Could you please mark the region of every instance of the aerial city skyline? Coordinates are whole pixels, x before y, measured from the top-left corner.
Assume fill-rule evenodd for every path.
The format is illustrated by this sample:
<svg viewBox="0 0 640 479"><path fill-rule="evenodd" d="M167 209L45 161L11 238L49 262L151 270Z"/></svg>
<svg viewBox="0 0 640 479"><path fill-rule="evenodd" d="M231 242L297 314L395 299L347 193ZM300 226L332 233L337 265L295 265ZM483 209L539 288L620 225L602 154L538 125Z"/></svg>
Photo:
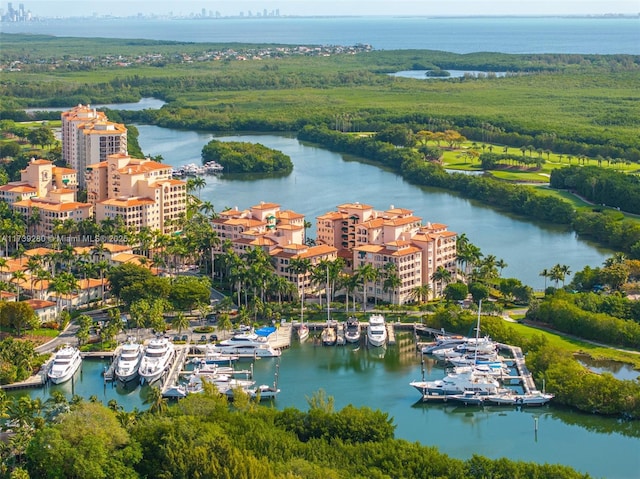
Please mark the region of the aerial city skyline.
<svg viewBox="0 0 640 479"><path fill-rule="evenodd" d="M541 0L537 2L520 3L507 0L494 0L482 3L472 0L452 0L443 4L420 0L398 0L392 3L380 0L371 0L365 4L354 0L311 2L300 0L243 0L235 1L187 0L179 2L165 0L151 1L145 0L134 2L116 0L109 2L66 0L53 1L47 0L32 0L28 2L9 2L0 6L0 17L6 22L27 21L42 18L93 16L108 16L119 17L142 16L197 17L205 18L216 17L338 16L509 16L600 15L639 15L640 8L636 0L567 0L561 1Z"/></svg>

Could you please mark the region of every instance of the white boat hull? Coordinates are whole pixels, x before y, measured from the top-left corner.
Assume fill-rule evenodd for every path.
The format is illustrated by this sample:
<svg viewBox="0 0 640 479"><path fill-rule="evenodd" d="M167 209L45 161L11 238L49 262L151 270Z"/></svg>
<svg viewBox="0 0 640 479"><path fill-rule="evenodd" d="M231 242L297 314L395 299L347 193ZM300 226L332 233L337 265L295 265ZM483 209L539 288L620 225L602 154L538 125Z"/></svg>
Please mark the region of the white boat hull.
<svg viewBox="0 0 640 479"><path fill-rule="evenodd" d="M70 380L80 367L82 359L78 350L72 347L64 347L58 352L54 358L51 368L48 373L47 378L54 384L61 384ZM63 356L67 357L62 364L60 362Z"/></svg>

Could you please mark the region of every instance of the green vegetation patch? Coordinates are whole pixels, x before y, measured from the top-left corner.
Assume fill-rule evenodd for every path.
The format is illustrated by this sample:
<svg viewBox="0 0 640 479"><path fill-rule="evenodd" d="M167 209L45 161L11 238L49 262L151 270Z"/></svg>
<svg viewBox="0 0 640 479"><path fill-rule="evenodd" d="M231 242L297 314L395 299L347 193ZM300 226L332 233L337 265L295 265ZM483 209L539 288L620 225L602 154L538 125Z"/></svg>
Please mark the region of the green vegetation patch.
<svg viewBox="0 0 640 479"><path fill-rule="evenodd" d="M203 162L216 161L224 167L224 171L230 173L264 173L268 174L277 173L290 173L293 169L293 164L290 157L279 151L268 148L261 144L255 144L244 142L224 142L213 140L203 147L202 154Z"/></svg>

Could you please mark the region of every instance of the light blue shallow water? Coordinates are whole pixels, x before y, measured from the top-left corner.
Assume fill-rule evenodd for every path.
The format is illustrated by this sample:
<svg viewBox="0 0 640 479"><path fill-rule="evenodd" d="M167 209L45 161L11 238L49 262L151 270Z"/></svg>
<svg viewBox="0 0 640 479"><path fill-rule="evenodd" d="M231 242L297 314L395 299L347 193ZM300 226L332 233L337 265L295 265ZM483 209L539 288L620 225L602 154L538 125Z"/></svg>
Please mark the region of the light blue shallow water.
<svg viewBox="0 0 640 479"><path fill-rule="evenodd" d="M533 53L640 54L640 18L572 18L560 17L544 18L530 17L522 18L512 17L490 18L485 17L463 18L390 17L282 17L259 19L223 19L199 20L187 19L173 20L125 18L121 19L81 19L51 20L40 23L2 23L1 30L7 33L18 33L22 32L81 37L136 38L198 42L224 42L333 45L369 44L379 50L402 49L426 49L465 53L482 51L512 53Z"/></svg>

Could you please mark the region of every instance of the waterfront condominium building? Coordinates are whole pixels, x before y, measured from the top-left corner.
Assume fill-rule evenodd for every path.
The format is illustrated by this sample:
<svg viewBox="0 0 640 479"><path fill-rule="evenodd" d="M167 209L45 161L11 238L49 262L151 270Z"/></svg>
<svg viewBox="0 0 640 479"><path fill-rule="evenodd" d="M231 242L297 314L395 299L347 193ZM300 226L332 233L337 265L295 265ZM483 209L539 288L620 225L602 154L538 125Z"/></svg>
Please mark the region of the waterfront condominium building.
<svg viewBox="0 0 640 479"><path fill-rule="evenodd" d="M241 256L256 247L263 249L271 258L274 265L276 274L293 282L299 292L312 292L311 272L297 273L290 267L292 260L302 259L309 260L309 265L314 266L324 260L331 261L337 259L337 249L327 245L314 246L305 244L305 219L303 215L290 210L281 210L279 204L262 202L247 209L240 210L236 207L219 213L211 222L220 242L220 249L215 253L220 254L227 245L237 254Z"/></svg>
<svg viewBox="0 0 640 479"><path fill-rule="evenodd" d="M56 223L71 220L78 221L91 218L93 213L92 205L88 203L81 203L76 200L77 184L77 176L75 170L67 168L56 167L48 160L34 158L30 161L25 169L21 171L21 180L9 183L0 187L0 198L9 204L26 219L29 235L50 236Z"/></svg>
<svg viewBox="0 0 640 479"><path fill-rule="evenodd" d="M338 255L346 260L348 271L357 271L368 265L380 272L378 280L370 282L367 288L368 297L401 304L411 300L416 287L429 283L433 294L439 294L443 286L432 281L433 273L441 266L449 271L454 275L456 270L456 233L448 231L446 225L428 223L424 226L420 217L414 216L413 211L392 206L387 211L377 211L372 206L356 202L339 205L336 211L329 212L317 217L317 243L333 246L338 249Z"/></svg>
<svg viewBox="0 0 640 479"><path fill-rule="evenodd" d="M165 233L177 231L177 220L183 217L186 212L186 182L172 178L172 166L147 159L135 159L123 153L108 155L105 161L87 165L86 174L87 200L95 209L95 218L97 222L110 218L121 217L126 225L137 231L145 227Z"/></svg>
<svg viewBox="0 0 640 479"><path fill-rule="evenodd" d="M87 166L106 160L108 155L118 153L127 154L127 128L122 124L114 123L109 121L103 112L99 112L87 105L79 105L74 108L61 114L62 126L62 148L63 160L79 173L78 181L81 188L85 188L85 177L84 173Z"/></svg>

